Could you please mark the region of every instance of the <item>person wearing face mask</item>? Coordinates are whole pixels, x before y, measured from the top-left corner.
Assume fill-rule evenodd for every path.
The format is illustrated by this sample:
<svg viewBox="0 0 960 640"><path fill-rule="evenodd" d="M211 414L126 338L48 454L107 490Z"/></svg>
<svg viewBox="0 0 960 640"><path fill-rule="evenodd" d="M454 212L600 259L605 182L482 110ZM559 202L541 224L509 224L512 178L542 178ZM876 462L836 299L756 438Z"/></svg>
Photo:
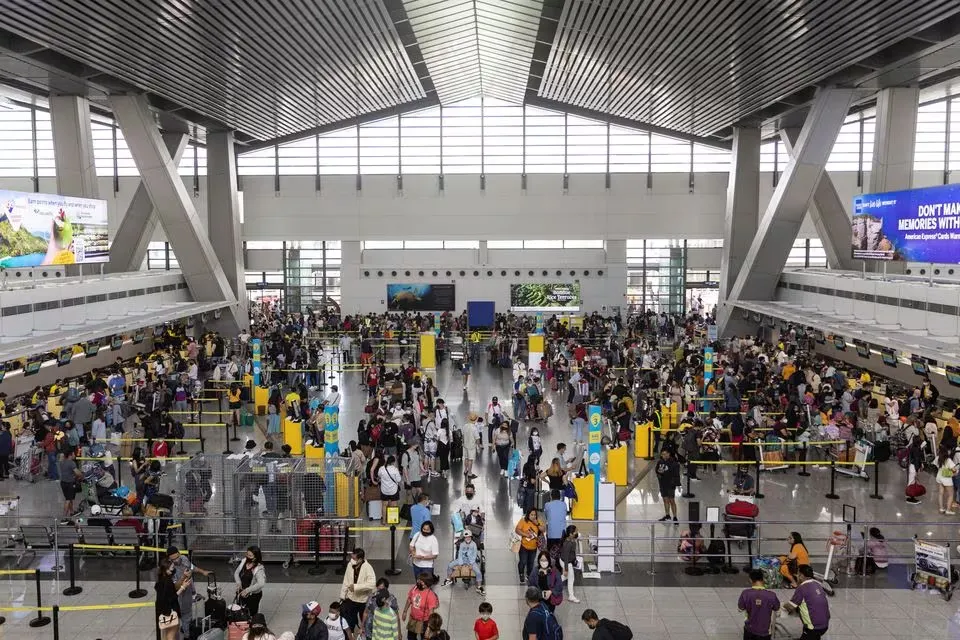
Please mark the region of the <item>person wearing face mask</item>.
<svg viewBox="0 0 960 640"><path fill-rule="evenodd" d="M168 558L162 558L159 564L157 581L155 585L156 595L155 610L161 630L162 640L177 640L180 629L180 610L179 595L186 591L192 581L189 573L185 573L180 579L175 582L174 577L175 570Z"/></svg>
<svg viewBox="0 0 960 640"><path fill-rule="evenodd" d="M577 566L578 544L579 534L575 525L569 525L566 528L560 548L559 559L563 568L563 577L566 578L568 591L568 601L575 603L581 602L575 595L574 591L575 577L575 571Z"/></svg>
<svg viewBox="0 0 960 640"><path fill-rule="evenodd" d="M424 574L433 575L434 562L439 554L439 544L435 535L432 521L428 520L423 523L420 528L420 533L413 538L409 546L409 553L411 557L414 576L417 578Z"/></svg>
<svg viewBox="0 0 960 640"><path fill-rule="evenodd" d="M549 552L541 551L537 558L537 569L530 573L527 583L529 587L535 587L540 590L543 602L552 613L563 600L563 578L559 570L551 562Z"/></svg>
<svg viewBox="0 0 960 640"><path fill-rule="evenodd" d="M538 539L542 534L542 528L538 518L538 509L532 508L518 522L515 528L515 534L520 538L517 544L518 554L518 573L521 584L526 584L530 575L534 569L534 563L538 547Z"/></svg>
<svg viewBox="0 0 960 640"><path fill-rule="evenodd" d="M266 583L265 572L262 562L262 556L259 547L251 546L246 549L245 559L238 565L234 575L236 586L238 604L248 609L251 616L255 616L259 611L259 605L262 598L262 590Z"/></svg>
<svg viewBox="0 0 960 640"><path fill-rule="evenodd" d="M433 581L433 576L429 573L422 573L417 575L416 584L409 590L401 618L407 624L407 640L422 640L430 615L434 613L439 606L439 600L435 592L431 588Z"/></svg>
<svg viewBox="0 0 960 640"><path fill-rule="evenodd" d="M358 546L353 551L349 565L344 573L340 596L342 602L341 613L351 631L358 627L360 616L366 605L367 600L374 590L376 585L376 578L374 569L365 559L365 551Z"/></svg>
<svg viewBox="0 0 960 640"><path fill-rule="evenodd" d="M321 605L314 600L303 605L302 610L302 618L294 640L327 640L328 636L328 630L326 625L320 618L322 611Z"/></svg>
<svg viewBox="0 0 960 640"><path fill-rule="evenodd" d="M474 484L467 484L464 489L464 494L458 501L455 506L455 511L458 511L465 518L472 510L477 509L482 511L480 500L476 496L476 490Z"/></svg>
<svg viewBox="0 0 960 640"><path fill-rule="evenodd" d="M166 551L167 558L174 570L173 582L178 582L185 577L192 578L194 573L203 576L208 576L209 572L194 565L188 557L182 554L176 546L169 546ZM193 617L193 605L196 592L192 579L180 595L180 606L181 630L185 637L189 630L189 624Z"/></svg>
<svg viewBox="0 0 960 640"><path fill-rule="evenodd" d="M329 605L327 618L324 621L327 628L328 636L328 640L353 640L353 634L346 621L341 615L341 605L339 601L334 601Z"/></svg>
<svg viewBox="0 0 960 640"><path fill-rule="evenodd" d="M479 618L475 621L474 630L476 640L499 640L499 630L496 623L492 618L493 608L489 602L482 602L479 606Z"/></svg>
<svg viewBox="0 0 960 640"><path fill-rule="evenodd" d="M457 567L462 566L467 566L471 567L477 584L476 589L480 595L485 595L485 591L483 585L483 576L481 570L478 546L473 539L473 535L471 529L466 529L463 534L463 539L458 546L456 558L448 564L448 568L445 580L441 586L445 587L453 584L453 574Z"/></svg>
<svg viewBox="0 0 960 640"><path fill-rule="evenodd" d="M543 451L541 438L538 430L535 426L530 432L528 439L528 448L530 457L534 459L536 465L539 467L540 461Z"/></svg>
<svg viewBox="0 0 960 640"><path fill-rule="evenodd" d="M389 605L389 601L383 594L376 597L376 608L374 613L371 633L368 637L372 640L400 640L402 637L402 628L400 625L400 618L396 613Z"/></svg>
<svg viewBox="0 0 960 640"><path fill-rule="evenodd" d="M386 605L394 614L397 621L399 621L400 611L397 599L389 590L390 584L386 578L380 578L377 582L376 589L367 601L366 607L361 621L362 633L363 638L369 639L373 637L373 626L378 605L377 601L383 597L386 601Z"/></svg>

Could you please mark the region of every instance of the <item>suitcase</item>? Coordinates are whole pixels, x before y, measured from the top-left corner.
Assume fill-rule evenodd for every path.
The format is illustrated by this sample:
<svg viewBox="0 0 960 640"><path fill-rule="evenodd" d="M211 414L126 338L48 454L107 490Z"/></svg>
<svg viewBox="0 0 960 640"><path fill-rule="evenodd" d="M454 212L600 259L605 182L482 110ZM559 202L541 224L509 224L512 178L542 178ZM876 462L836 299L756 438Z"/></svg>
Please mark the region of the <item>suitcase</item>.
<svg viewBox="0 0 960 640"><path fill-rule="evenodd" d="M771 589L779 588L781 586L782 578L779 572L780 566L780 562L778 558L770 557L754 557L752 563L752 568L761 570L764 576L764 587Z"/></svg>
<svg viewBox="0 0 960 640"><path fill-rule="evenodd" d="M550 381L550 387L552 391L556 392L558 389L558 381L556 377L552 377Z"/></svg>
<svg viewBox="0 0 960 640"><path fill-rule="evenodd" d="M214 620L208 616L201 618L196 618L191 621L189 631L189 638L192 640L223 640L224 634L223 628L217 627Z"/></svg>
<svg viewBox="0 0 960 640"><path fill-rule="evenodd" d="M249 622L245 621L230 622L227 628L226 640L243 640L243 636L249 630Z"/></svg>
<svg viewBox="0 0 960 640"><path fill-rule="evenodd" d="M295 547L298 552L312 552L314 548L315 531L316 521L311 519L300 519L296 525L296 534Z"/></svg>
<svg viewBox="0 0 960 640"><path fill-rule="evenodd" d="M735 501L728 503L725 508L725 514L741 518L756 518L759 514L759 508L756 504L743 500L735 500Z"/></svg>
<svg viewBox="0 0 960 640"><path fill-rule="evenodd" d="M332 553L334 550L334 541L333 537L334 531L332 525L329 523L322 523L320 526L319 551L322 553Z"/></svg>
<svg viewBox="0 0 960 640"><path fill-rule="evenodd" d="M905 493L908 498L918 498L924 496L926 492L925 486L918 482L914 482L914 483L907 486L905 490Z"/></svg>
<svg viewBox="0 0 960 640"><path fill-rule="evenodd" d="M541 418L545 420L550 418L553 414L553 410L552 405L546 402L542 402L539 406L538 412Z"/></svg>
<svg viewBox="0 0 960 640"><path fill-rule="evenodd" d="M173 511L174 499L171 495L159 493L157 493L148 500L150 504L159 509L165 509L169 511Z"/></svg>
<svg viewBox="0 0 960 640"><path fill-rule="evenodd" d="M463 435L461 430L459 429L453 431L452 443L450 449L450 459L454 461L463 459Z"/></svg>

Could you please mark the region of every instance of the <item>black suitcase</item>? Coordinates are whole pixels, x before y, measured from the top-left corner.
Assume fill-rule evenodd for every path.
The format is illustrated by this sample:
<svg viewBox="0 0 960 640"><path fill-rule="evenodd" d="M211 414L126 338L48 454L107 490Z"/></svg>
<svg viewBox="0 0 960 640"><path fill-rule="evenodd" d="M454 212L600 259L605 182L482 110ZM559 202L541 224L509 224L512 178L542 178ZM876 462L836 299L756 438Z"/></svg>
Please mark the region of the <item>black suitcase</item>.
<svg viewBox="0 0 960 640"><path fill-rule="evenodd" d="M463 460L463 435L461 430L458 429L453 431L452 443L450 449L450 460Z"/></svg>
<svg viewBox="0 0 960 640"><path fill-rule="evenodd" d="M166 494L158 493L149 499L149 503L160 509L165 509L169 511L173 511L174 501L173 496Z"/></svg>
<svg viewBox="0 0 960 640"><path fill-rule="evenodd" d="M207 598L204 603L204 616L212 619L212 625L215 627L225 629L227 625L226 601L222 598Z"/></svg>
<svg viewBox="0 0 960 640"><path fill-rule="evenodd" d="M885 462L889 460L891 456L891 446L889 441L884 441L880 442L875 442L873 450L873 457L875 462Z"/></svg>

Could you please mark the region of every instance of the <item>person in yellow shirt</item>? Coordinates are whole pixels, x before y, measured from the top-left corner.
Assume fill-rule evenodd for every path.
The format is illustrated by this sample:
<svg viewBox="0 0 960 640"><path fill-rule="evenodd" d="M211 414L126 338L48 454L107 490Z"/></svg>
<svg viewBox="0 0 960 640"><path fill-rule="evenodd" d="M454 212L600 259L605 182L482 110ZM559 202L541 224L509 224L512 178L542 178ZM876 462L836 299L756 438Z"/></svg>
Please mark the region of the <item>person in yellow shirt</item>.
<svg viewBox="0 0 960 640"><path fill-rule="evenodd" d="M795 364L791 361L787 361L783 366L782 371L782 377L784 381L789 380L792 375L796 372L796 368Z"/></svg>
<svg viewBox="0 0 960 640"><path fill-rule="evenodd" d="M861 374L859 380L861 384L868 384L872 382L872 379L868 371L864 370Z"/></svg>
<svg viewBox="0 0 960 640"><path fill-rule="evenodd" d="M228 405L232 412L232 418L234 426L239 426L240 422L240 411L242 407L241 392L240 384L232 384L228 390Z"/></svg>

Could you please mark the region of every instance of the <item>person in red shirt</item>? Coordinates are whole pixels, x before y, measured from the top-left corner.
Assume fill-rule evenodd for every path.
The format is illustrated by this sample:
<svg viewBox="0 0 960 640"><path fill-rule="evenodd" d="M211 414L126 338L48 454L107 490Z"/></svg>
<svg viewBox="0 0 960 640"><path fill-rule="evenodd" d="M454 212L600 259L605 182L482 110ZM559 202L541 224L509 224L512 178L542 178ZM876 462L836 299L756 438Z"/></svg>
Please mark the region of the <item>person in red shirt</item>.
<svg viewBox="0 0 960 640"><path fill-rule="evenodd" d="M587 354L586 349L581 345L577 345L574 351L574 357L578 364L578 366L582 367Z"/></svg>
<svg viewBox="0 0 960 640"><path fill-rule="evenodd" d="M479 606L479 617L475 622L474 628L475 636L475 640L499 640L499 631L496 623L492 618L493 609L491 604L487 602L482 602Z"/></svg>

